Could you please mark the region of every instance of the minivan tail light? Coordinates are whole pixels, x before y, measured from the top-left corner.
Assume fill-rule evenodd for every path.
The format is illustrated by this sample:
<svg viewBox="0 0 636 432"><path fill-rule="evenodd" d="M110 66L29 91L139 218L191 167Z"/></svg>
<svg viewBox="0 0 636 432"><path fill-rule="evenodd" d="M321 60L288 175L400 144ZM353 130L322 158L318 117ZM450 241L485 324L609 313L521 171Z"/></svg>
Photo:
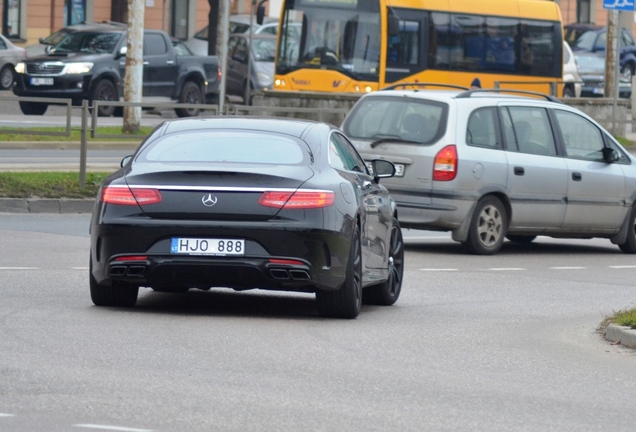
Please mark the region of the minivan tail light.
<svg viewBox="0 0 636 432"><path fill-rule="evenodd" d="M448 145L440 150L435 157L433 172L433 181L449 181L454 180L457 174L458 160L456 146L454 145Z"/></svg>
<svg viewBox="0 0 636 432"><path fill-rule="evenodd" d="M101 199L102 202L110 204L125 205L142 205L155 204L161 202L162 198L160 191L156 189L146 188L140 188L118 187L107 186L102 190Z"/></svg>
<svg viewBox="0 0 636 432"><path fill-rule="evenodd" d="M259 204L267 207L293 209L304 209L321 208L331 206L335 201L335 194L331 191L298 191L294 192L288 191L265 191L259 199Z"/></svg>

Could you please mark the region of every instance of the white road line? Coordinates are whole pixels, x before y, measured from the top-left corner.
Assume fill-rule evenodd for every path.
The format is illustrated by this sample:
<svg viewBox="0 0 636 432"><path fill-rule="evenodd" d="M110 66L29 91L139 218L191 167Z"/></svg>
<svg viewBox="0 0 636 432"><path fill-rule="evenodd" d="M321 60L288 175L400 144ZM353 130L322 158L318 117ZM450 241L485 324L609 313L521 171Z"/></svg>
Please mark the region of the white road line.
<svg viewBox="0 0 636 432"><path fill-rule="evenodd" d="M13 417L14 415L12 414L0 413L0 417Z"/></svg>
<svg viewBox="0 0 636 432"><path fill-rule="evenodd" d="M494 271L524 271L527 269L523 268L490 268L487 270Z"/></svg>
<svg viewBox="0 0 636 432"><path fill-rule="evenodd" d="M89 270L89 267L72 267L72 269L77 270Z"/></svg>
<svg viewBox="0 0 636 432"><path fill-rule="evenodd" d="M452 268L421 268L420 271L440 272L451 272L458 271L458 269Z"/></svg>
<svg viewBox="0 0 636 432"><path fill-rule="evenodd" d="M550 269L557 270L571 270L586 269L586 267L574 266L570 267L549 267Z"/></svg>
<svg viewBox="0 0 636 432"><path fill-rule="evenodd" d="M0 270L38 270L38 268L36 267L0 267Z"/></svg>
<svg viewBox="0 0 636 432"><path fill-rule="evenodd" d="M610 268L617 269L623 269L636 268L636 265L626 265L622 266L618 265L620 266L609 266Z"/></svg>
<svg viewBox="0 0 636 432"><path fill-rule="evenodd" d="M87 424L77 424L72 426L76 427L103 430L119 431L128 432L152 432L152 430L146 429L142 429L122 427L105 425Z"/></svg>

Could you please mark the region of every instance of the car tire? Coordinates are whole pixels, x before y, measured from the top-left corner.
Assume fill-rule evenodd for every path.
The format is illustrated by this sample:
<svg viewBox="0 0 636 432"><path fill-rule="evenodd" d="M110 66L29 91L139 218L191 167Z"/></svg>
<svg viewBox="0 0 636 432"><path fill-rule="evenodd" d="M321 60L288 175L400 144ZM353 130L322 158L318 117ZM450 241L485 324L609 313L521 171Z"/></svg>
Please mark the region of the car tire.
<svg viewBox="0 0 636 432"><path fill-rule="evenodd" d="M105 101L119 101L119 96L115 87L113 83L107 79L103 79L96 84L93 93L92 100ZM117 107L113 106L99 106L98 108L97 115L100 117L109 117L113 115Z"/></svg>
<svg viewBox="0 0 636 432"><path fill-rule="evenodd" d="M199 85L192 81L187 81L184 85L179 98L179 103L190 104L199 104L203 103L203 94L201 89ZM175 111L178 117L193 117L198 115L201 110L197 108L176 108Z"/></svg>
<svg viewBox="0 0 636 432"><path fill-rule="evenodd" d="M630 63L629 63L625 65L625 66L621 71L621 73L625 79L631 83L632 78L634 75L634 66Z"/></svg>
<svg viewBox="0 0 636 432"><path fill-rule="evenodd" d="M491 255L497 253L500 249L506 236L507 224L507 215L503 205L500 200L493 196L487 196L478 202L471 220L467 241L464 244L468 251L474 254L481 255Z"/></svg>
<svg viewBox="0 0 636 432"><path fill-rule="evenodd" d="M14 70L13 66L9 65L5 65L0 71L0 90L7 90L11 88L13 84L14 76Z"/></svg>
<svg viewBox="0 0 636 432"><path fill-rule="evenodd" d="M352 237L351 246L346 271L346 275L344 283L338 290L332 291L317 290L316 295L316 303L319 314L324 317L345 318L353 319L359 315L362 299L362 259L360 235L360 230L356 223Z"/></svg>
<svg viewBox="0 0 636 432"><path fill-rule="evenodd" d="M42 115L46 112L48 108L48 104L44 103L30 102L19 102L20 108L23 114L28 115Z"/></svg>
<svg viewBox="0 0 636 432"><path fill-rule="evenodd" d="M632 207L629 217L628 221L627 234L626 239L624 243L618 245L621 250L625 253L632 254L636 254L636 207Z"/></svg>
<svg viewBox="0 0 636 432"><path fill-rule="evenodd" d="M528 244L535 240L537 236L533 235L507 235L506 238L512 242L522 244Z"/></svg>
<svg viewBox="0 0 636 432"><path fill-rule="evenodd" d="M362 299L365 304L382 305L387 306L392 305L398 300L401 290L404 266L404 244L401 230L398 220L394 219L391 232L388 255L388 270L387 281L364 289Z"/></svg>
<svg viewBox="0 0 636 432"><path fill-rule="evenodd" d="M124 283L117 281L113 281L111 286L99 285L96 281L92 274L92 258L91 260L89 274L89 282L91 298L93 302L96 306L127 307L133 307L136 303L138 295L139 287L131 284Z"/></svg>

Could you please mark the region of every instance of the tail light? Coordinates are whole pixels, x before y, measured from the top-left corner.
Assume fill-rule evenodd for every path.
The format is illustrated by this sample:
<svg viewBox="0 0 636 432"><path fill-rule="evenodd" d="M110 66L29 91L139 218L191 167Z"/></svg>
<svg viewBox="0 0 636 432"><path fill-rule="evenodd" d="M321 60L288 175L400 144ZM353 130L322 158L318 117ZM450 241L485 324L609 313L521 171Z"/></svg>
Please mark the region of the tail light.
<svg viewBox="0 0 636 432"><path fill-rule="evenodd" d="M458 160L456 146L454 145L448 145L439 151L435 157L433 172L433 181L449 181L454 180L457 174Z"/></svg>
<svg viewBox="0 0 636 432"><path fill-rule="evenodd" d="M161 202L162 198L160 191L156 189L144 188L114 187L109 186L102 189L101 200L102 202L110 204L125 205L142 205L155 204Z"/></svg>
<svg viewBox="0 0 636 432"><path fill-rule="evenodd" d="M331 206L335 201L335 194L331 191L300 191L292 192L270 191L265 191L259 199L259 204L267 207L293 209L304 209L321 208Z"/></svg>
<svg viewBox="0 0 636 432"><path fill-rule="evenodd" d="M148 256L138 255L131 255L129 256L122 256L115 258L114 262L115 261L119 262L124 261L146 261L148 258Z"/></svg>

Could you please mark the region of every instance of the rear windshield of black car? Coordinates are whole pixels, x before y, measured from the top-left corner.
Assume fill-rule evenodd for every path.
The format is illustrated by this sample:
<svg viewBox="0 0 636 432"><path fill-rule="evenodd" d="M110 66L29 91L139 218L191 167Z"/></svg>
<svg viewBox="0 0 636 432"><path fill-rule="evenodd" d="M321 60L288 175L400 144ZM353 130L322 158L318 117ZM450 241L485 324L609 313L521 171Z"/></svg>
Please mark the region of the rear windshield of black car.
<svg viewBox="0 0 636 432"><path fill-rule="evenodd" d="M53 48L53 52L58 53L72 52L77 53L88 53L92 54L111 53L113 52L123 34L118 32L75 32L69 34L65 37Z"/></svg>
<svg viewBox="0 0 636 432"><path fill-rule="evenodd" d="M164 163L168 162L211 163L269 164L293 165L303 163L308 155L308 150L303 148L304 144L296 141L290 137L270 133L241 131L216 131L195 131L168 135L158 139L143 149L136 158L137 162L155 162Z"/></svg>
<svg viewBox="0 0 636 432"><path fill-rule="evenodd" d="M356 105L343 124L343 130L348 137L352 139L370 140L374 141L385 138L409 141L422 144L433 144L445 131L448 108L447 104L435 101L411 98L389 96L365 98Z"/></svg>

